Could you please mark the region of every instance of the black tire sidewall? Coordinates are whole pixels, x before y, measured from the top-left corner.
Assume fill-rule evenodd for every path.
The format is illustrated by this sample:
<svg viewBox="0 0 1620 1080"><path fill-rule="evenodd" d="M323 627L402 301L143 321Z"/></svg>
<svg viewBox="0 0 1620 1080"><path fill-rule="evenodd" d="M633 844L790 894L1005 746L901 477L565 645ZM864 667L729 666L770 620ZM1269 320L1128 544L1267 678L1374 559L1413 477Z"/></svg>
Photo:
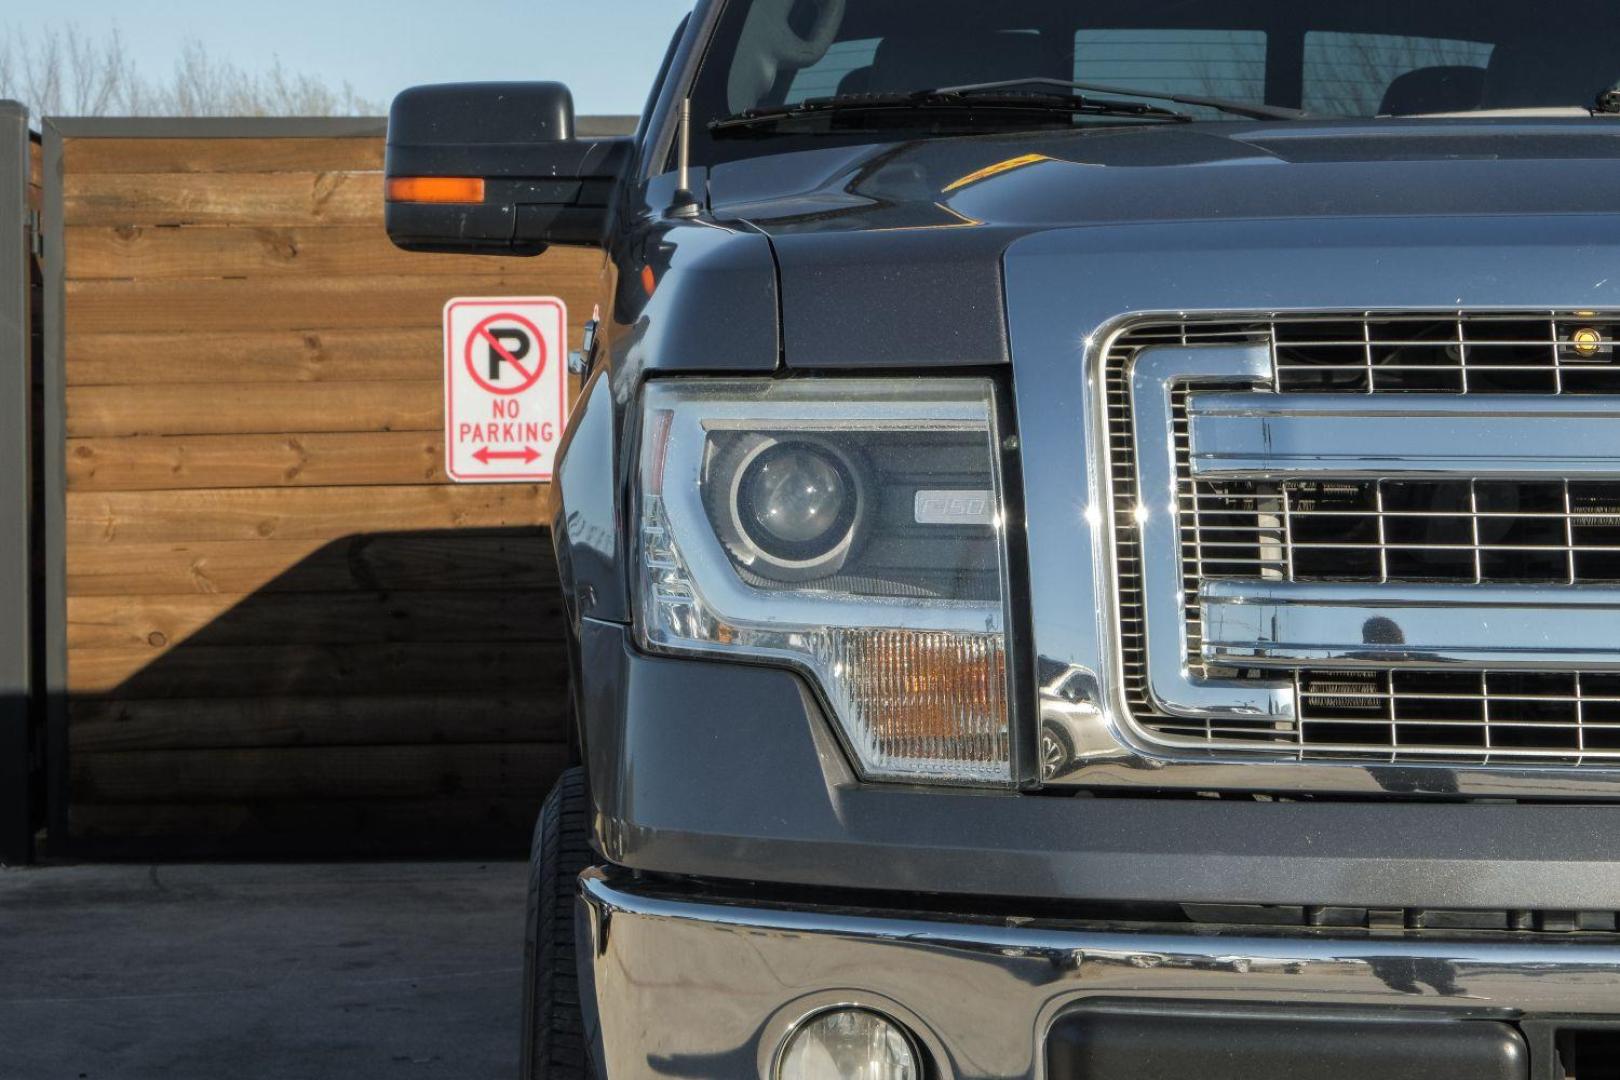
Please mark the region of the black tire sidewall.
<svg viewBox="0 0 1620 1080"><path fill-rule="evenodd" d="M572 768L562 774L543 805L533 834L525 931L521 1061L522 1080L581 1080L593 1076L581 1004L574 938L575 898L578 874L596 861L589 845L588 806L584 769Z"/></svg>

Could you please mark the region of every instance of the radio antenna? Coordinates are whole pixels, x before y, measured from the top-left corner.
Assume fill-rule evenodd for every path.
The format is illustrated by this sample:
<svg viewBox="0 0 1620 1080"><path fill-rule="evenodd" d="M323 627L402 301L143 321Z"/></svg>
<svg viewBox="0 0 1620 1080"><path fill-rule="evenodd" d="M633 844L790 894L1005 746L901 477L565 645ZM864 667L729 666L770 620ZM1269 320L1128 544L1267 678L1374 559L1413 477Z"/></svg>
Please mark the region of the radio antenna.
<svg viewBox="0 0 1620 1080"><path fill-rule="evenodd" d="M678 131L678 185L668 212L670 217L683 218L696 218L700 211L699 201L691 189L690 163L691 135L691 98L684 98L680 104Z"/></svg>

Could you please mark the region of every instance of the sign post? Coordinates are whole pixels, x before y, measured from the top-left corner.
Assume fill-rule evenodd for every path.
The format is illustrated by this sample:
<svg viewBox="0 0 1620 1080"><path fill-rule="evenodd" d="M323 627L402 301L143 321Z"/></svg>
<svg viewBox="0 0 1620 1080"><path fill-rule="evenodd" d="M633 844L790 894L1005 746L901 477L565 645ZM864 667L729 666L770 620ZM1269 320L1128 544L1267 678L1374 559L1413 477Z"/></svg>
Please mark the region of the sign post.
<svg viewBox="0 0 1620 1080"><path fill-rule="evenodd" d="M550 482L555 454L566 421L566 306L557 297L489 298L455 298L445 305L445 444L447 476L459 483Z"/></svg>

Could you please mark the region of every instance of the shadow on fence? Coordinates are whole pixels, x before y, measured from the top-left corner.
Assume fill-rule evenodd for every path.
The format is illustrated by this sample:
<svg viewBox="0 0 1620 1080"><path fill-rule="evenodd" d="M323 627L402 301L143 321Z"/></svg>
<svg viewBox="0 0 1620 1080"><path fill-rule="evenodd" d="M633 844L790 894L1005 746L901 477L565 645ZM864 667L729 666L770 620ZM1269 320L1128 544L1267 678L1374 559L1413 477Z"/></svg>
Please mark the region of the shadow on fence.
<svg viewBox="0 0 1620 1080"><path fill-rule="evenodd" d="M522 854L540 800L568 758L568 699L562 611L543 528L368 533L329 543L194 629L185 625L208 592L144 601L109 625L71 627L75 640L129 640L133 647L75 649L70 655L75 686L87 687L64 702L57 721L67 723L66 791L71 854L104 857L424 856ZM204 590L212 570L201 557L190 569Z"/></svg>

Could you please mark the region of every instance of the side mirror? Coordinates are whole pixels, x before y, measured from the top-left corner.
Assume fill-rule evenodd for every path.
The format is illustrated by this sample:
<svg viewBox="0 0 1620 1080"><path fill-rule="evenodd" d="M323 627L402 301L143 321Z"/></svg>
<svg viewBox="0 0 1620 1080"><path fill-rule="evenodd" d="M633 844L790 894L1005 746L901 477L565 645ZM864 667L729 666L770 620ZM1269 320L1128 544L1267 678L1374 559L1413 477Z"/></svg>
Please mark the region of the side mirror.
<svg viewBox="0 0 1620 1080"><path fill-rule="evenodd" d="M386 228L395 245L410 251L537 255L553 244L595 246L604 242L610 197L630 157L632 139L575 139L573 99L565 85L544 82L448 84L411 88L396 96L389 117L385 172Z"/></svg>

